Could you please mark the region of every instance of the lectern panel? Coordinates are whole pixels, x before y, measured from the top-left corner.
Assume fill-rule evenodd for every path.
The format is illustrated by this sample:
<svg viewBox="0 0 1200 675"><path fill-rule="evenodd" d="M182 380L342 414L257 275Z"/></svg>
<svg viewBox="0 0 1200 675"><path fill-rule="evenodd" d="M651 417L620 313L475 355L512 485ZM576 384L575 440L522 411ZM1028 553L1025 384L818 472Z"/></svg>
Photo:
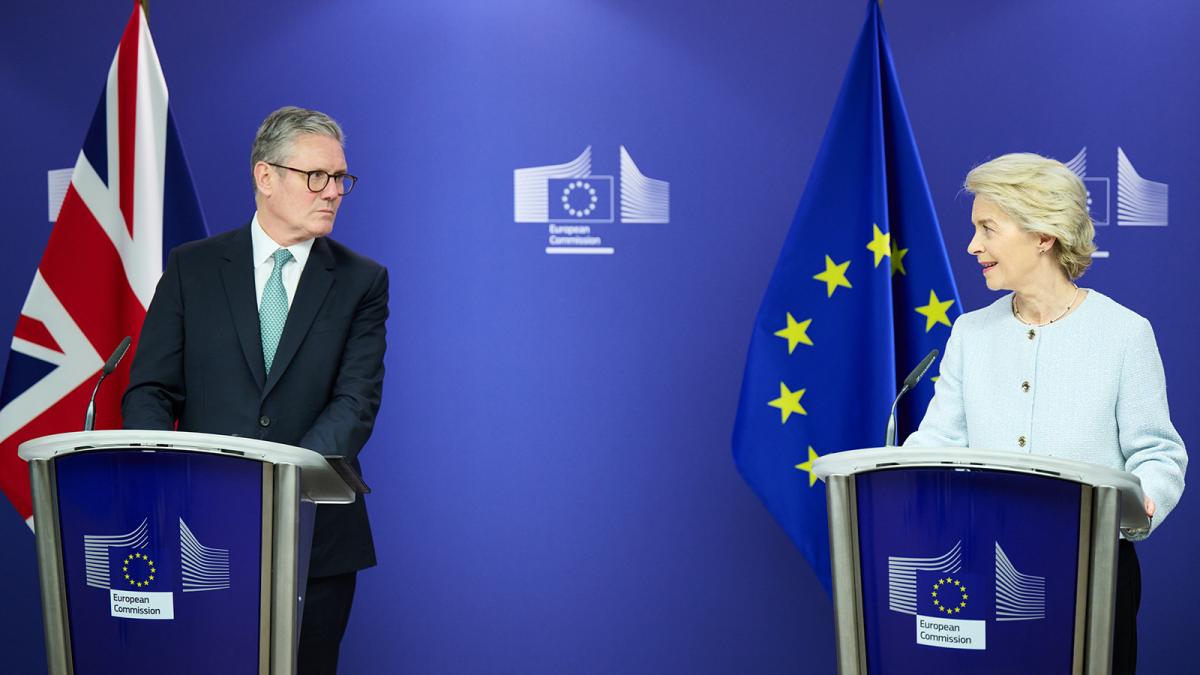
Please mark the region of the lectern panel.
<svg viewBox="0 0 1200 675"><path fill-rule="evenodd" d="M855 476L867 671L873 675L897 673L1071 673L1075 626L1081 485L1073 482L1018 473L919 468L865 472Z"/></svg>
<svg viewBox="0 0 1200 675"><path fill-rule="evenodd" d="M183 675L257 673L259 667L262 499L262 464L257 461L207 454L133 449L76 453L56 459L62 550L75 674L88 675L96 673L169 672Z"/></svg>

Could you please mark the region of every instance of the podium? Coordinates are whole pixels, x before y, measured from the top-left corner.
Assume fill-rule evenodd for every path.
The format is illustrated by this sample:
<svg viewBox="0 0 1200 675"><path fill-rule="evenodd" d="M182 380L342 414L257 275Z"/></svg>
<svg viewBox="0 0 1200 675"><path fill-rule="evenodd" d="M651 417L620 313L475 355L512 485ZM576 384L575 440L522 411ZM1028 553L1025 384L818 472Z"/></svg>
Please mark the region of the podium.
<svg viewBox="0 0 1200 675"><path fill-rule="evenodd" d="M245 438L182 432L144 431L97 431L46 436L20 444L18 455L29 462L49 673L56 675L131 672L294 674L315 504L351 504L357 495L321 455L301 448Z"/></svg>
<svg viewBox="0 0 1200 675"><path fill-rule="evenodd" d="M1140 480L1129 473L1074 461L1008 452L955 448L888 448L836 452L815 460L812 471L826 483L838 662L841 675L948 672L1110 674L1118 541L1121 531L1134 539L1149 532Z"/></svg>

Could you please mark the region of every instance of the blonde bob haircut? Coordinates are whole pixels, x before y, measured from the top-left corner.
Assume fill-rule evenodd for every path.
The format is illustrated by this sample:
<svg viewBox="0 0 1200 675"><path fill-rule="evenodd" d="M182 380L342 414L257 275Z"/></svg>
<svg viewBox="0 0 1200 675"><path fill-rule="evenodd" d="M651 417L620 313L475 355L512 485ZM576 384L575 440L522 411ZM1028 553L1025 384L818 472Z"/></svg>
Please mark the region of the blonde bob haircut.
<svg viewBox="0 0 1200 675"><path fill-rule="evenodd" d="M1095 230L1088 211L1086 188L1080 178L1061 162L1032 153L1012 153L995 158L972 169L966 176L964 189L971 194L989 199L1015 220L1024 231L1053 237L1056 242L1051 250L1055 252L1059 264L1070 280L1079 279L1091 263L1096 247L1093 242Z"/></svg>

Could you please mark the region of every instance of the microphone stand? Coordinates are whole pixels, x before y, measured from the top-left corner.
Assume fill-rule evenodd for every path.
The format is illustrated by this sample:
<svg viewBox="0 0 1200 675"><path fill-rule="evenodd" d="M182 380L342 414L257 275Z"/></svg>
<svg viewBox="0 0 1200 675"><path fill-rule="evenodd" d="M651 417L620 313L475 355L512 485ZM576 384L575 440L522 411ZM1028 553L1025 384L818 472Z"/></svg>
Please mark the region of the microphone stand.
<svg viewBox="0 0 1200 675"><path fill-rule="evenodd" d="M900 398L918 383L940 352L936 349L932 349L921 361L904 380L903 385L893 402L889 416L885 438L885 447L896 447L897 423L897 408Z"/></svg>
<svg viewBox="0 0 1200 675"><path fill-rule="evenodd" d="M94 427L95 415L95 402L100 386L107 376L113 372L128 349L131 343L131 336L126 336L119 344L115 350L104 364L101 375L96 384L89 400L85 418L84 431L92 431Z"/></svg>

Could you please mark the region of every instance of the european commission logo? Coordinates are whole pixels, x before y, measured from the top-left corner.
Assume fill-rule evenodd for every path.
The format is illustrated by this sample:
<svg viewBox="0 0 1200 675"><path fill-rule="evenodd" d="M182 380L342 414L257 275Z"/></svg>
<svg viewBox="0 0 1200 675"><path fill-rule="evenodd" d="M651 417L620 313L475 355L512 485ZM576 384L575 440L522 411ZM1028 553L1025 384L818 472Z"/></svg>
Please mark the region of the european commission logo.
<svg viewBox="0 0 1200 675"><path fill-rule="evenodd" d="M1135 167L1125 151L1118 145L1116 160L1116 210L1112 209L1112 181L1110 177L1088 175L1088 150L1085 145L1066 165L1082 179L1088 191L1089 212L1096 226L1108 226L1114 222L1119 227L1166 227L1169 223L1169 187L1167 183L1159 182L1143 177ZM1093 256L1099 258L1108 257L1109 251L1099 251Z"/></svg>
<svg viewBox="0 0 1200 675"><path fill-rule="evenodd" d="M166 582L155 559L159 556L151 544L148 518L130 532L118 535L84 535L86 586L110 591L110 616L133 619L168 620L174 619L174 588L184 593L226 590L230 588L229 553L227 549L214 548L202 545L184 520L180 518L178 587Z"/></svg>
<svg viewBox="0 0 1200 675"><path fill-rule="evenodd" d="M640 170L625 146L619 146L619 184L615 185L614 176L592 174L592 148L589 144L575 160L561 164L514 169L514 221L518 223L538 223L548 226L547 254L613 254L614 248L605 244L593 226L599 224L626 223L665 224L670 222L670 187L668 182L646 176Z"/></svg>
<svg viewBox="0 0 1200 675"><path fill-rule="evenodd" d="M990 579L963 570L962 545L961 540L943 554L929 558L892 556L888 558L889 610L915 617L917 644L941 648L986 650L987 621L1029 621L1045 619L1046 586L1044 577L1019 572L998 541L994 546L994 577ZM992 591L992 603L987 602L987 591Z"/></svg>

